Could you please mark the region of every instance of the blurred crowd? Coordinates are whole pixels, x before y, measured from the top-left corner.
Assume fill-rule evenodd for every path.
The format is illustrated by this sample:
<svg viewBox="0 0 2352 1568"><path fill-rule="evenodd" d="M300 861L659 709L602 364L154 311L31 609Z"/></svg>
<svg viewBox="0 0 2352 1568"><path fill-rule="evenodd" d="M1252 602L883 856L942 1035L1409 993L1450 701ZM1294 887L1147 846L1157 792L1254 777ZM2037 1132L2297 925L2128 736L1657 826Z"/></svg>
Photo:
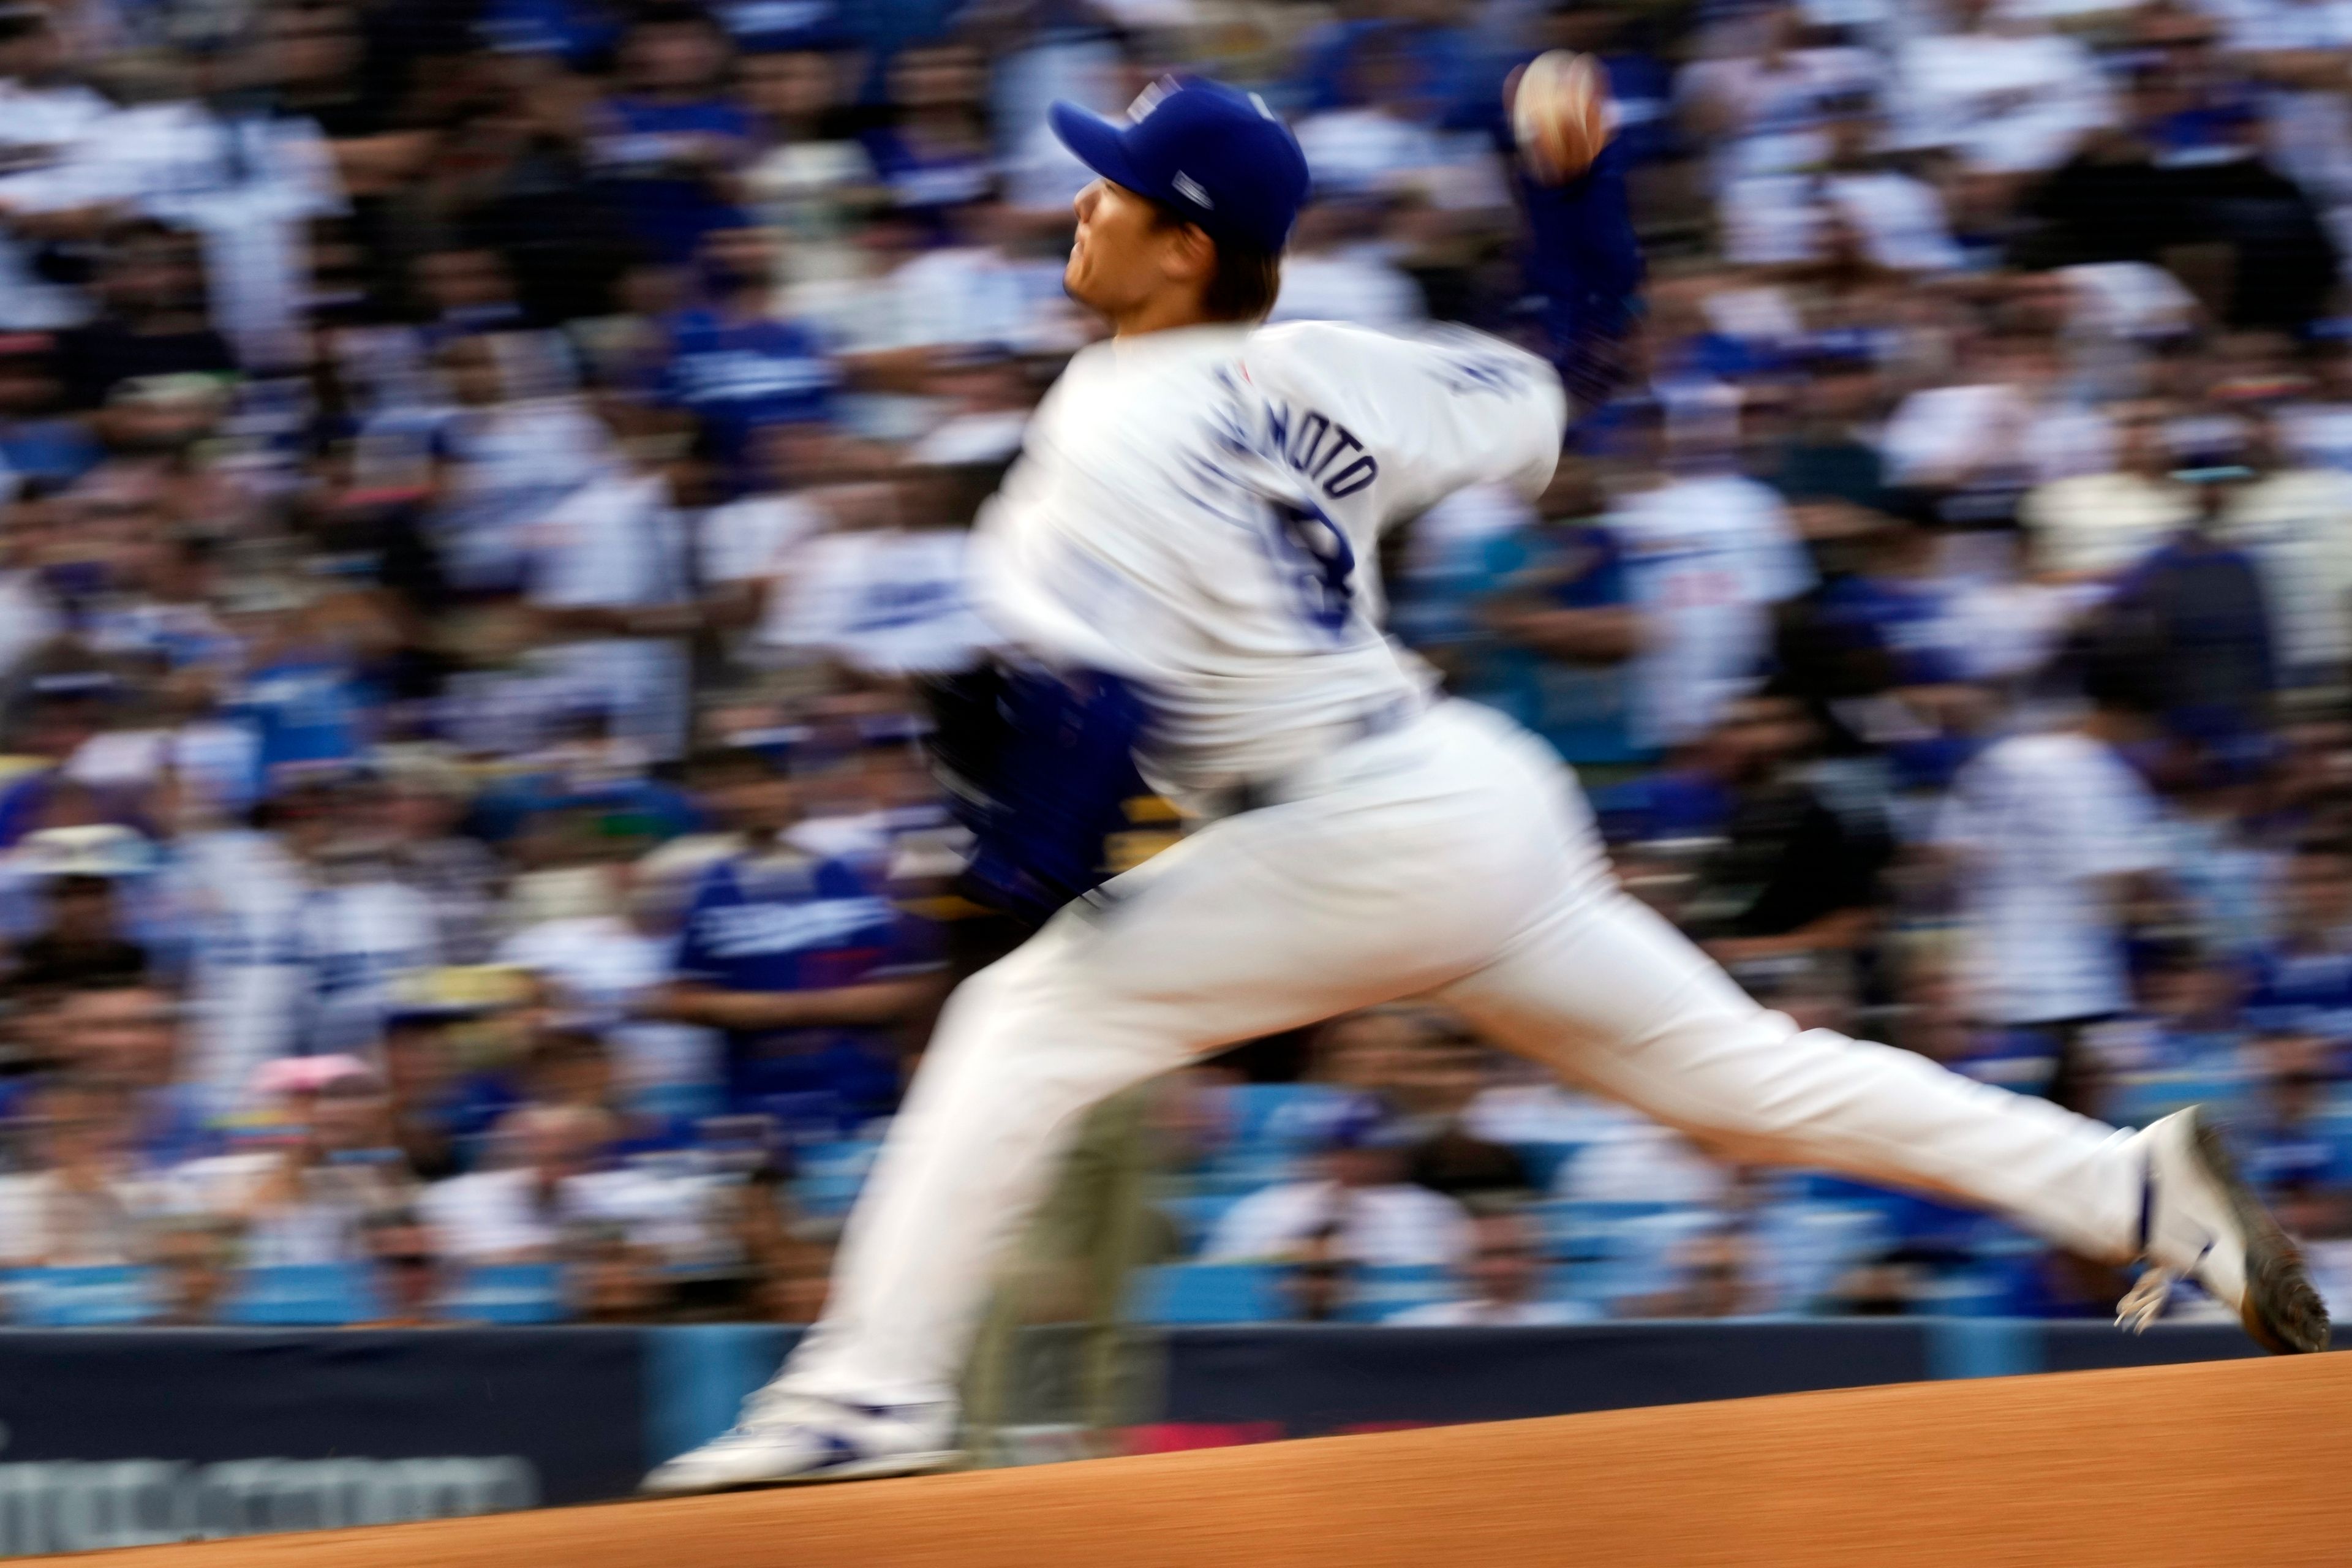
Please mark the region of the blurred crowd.
<svg viewBox="0 0 2352 1568"><path fill-rule="evenodd" d="M139 1270L148 1321L218 1321L268 1270L343 1270L362 1321L457 1315L469 1270L537 1268L559 1314L599 1321L813 1314L834 1234L975 924L955 893L962 840L926 758L927 686L980 666L993 640L963 589L968 531L1062 362L1096 331L1058 286L1081 170L1043 127L1055 97L1115 110L1170 69L1246 82L1295 123L1315 175L1275 313L1400 330L1457 320L1559 355L1575 385L1604 387L1541 500L1468 490L1414 520L1388 552L1392 624L1456 693L1509 710L1579 767L1628 884L1780 1008L2123 1123L2211 1100L2343 1304L2352 1181L2352 6L2336 0L9 0L0 16L0 1260L20 1320L39 1270ZM1148 1117L1163 1188L1149 1259L1273 1268L1263 1315L1365 1317L1366 1283L1419 1276L1395 1317L1429 1323L1790 1311L2107 1311L2126 1280L1920 1196L1737 1167L1501 1059L1445 1016L1406 1006L1254 1045L1160 1087ZM1550 46L1605 60L1618 131L1597 180L1622 185L1650 268L1638 315L1597 307L1564 210L1515 167L1500 106L1509 68ZM1172 829L1139 802L1128 860Z"/></svg>

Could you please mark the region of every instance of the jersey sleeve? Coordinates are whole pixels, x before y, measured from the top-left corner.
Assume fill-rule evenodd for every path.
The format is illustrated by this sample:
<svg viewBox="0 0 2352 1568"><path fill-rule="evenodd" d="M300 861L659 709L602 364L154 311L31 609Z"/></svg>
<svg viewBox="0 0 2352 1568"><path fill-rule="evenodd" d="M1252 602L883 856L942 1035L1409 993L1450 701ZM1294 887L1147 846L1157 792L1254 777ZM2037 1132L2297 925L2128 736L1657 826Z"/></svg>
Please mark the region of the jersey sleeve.
<svg viewBox="0 0 2352 1568"><path fill-rule="evenodd" d="M1559 454L1568 407L1557 374L1543 361L1496 339L1458 328L1440 328L1409 339L1323 321L1272 327L1253 335L1244 356L1249 376L1273 395L1345 420L1371 464L1370 480L1382 522L1409 517L1470 484L1501 482L1531 498L1549 483Z"/></svg>

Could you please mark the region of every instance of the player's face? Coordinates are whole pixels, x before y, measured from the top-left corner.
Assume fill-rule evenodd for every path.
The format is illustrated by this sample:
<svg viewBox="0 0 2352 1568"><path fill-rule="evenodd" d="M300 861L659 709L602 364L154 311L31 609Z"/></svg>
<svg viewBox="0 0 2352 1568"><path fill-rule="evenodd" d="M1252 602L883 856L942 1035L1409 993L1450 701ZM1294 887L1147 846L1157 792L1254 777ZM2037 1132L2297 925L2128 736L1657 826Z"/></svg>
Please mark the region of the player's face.
<svg viewBox="0 0 2352 1568"><path fill-rule="evenodd" d="M721 796L721 810L730 823L743 832L753 834L773 834L792 826L797 816L797 795L791 781L765 769L755 772L748 771L729 782Z"/></svg>
<svg viewBox="0 0 2352 1568"><path fill-rule="evenodd" d="M1498 1216L1477 1222L1474 1229L1475 1248L1466 1269L1480 1293L1491 1300L1514 1302L1530 1295L1536 1266L1529 1239L1517 1219Z"/></svg>
<svg viewBox="0 0 2352 1568"><path fill-rule="evenodd" d="M1065 273L1065 289L1076 301L1114 320L1133 310L1168 286L1171 239L1181 231L1162 224L1150 201L1104 178L1097 180L1081 192L1073 205L1078 219L1073 248Z"/></svg>

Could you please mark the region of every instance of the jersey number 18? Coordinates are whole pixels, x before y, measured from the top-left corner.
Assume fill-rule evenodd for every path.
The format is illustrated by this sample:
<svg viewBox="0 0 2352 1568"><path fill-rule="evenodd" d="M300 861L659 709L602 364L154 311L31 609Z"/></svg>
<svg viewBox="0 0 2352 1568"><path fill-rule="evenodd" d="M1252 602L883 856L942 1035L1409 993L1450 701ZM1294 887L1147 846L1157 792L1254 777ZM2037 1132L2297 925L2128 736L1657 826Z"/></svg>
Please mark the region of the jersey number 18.
<svg viewBox="0 0 2352 1568"><path fill-rule="evenodd" d="M1318 507L1277 500L1271 503L1275 538L1300 611L1310 623L1335 639L1345 630L1352 609L1351 578L1357 563L1345 531Z"/></svg>

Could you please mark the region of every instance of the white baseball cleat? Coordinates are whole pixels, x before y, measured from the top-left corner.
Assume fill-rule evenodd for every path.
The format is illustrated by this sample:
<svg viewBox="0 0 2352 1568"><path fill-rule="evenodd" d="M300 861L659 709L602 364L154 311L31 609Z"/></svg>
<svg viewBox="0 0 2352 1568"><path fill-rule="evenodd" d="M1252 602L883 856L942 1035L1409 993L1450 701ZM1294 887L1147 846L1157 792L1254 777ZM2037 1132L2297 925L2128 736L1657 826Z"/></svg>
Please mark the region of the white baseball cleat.
<svg viewBox="0 0 2352 1568"><path fill-rule="evenodd" d="M646 1477L639 1489L652 1495L685 1495L750 1488L908 1475L947 1468L962 1457L952 1446L955 1414L950 1403L870 1405L783 1392L771 1386L750 1396L737 1425L710 1442L667 1461Z"/></svg>
<svg viewBox="0 0 2352 1568"><path fill-rule="evenodd" d="M2145 1151L2141 1252L2149 1268L2120 1304L2117 1323L2137 1332L2160 1313L2172 1281L2188 1277L2238 1315L2250 1336L2273 1354L2325 1351L2330 1339L2327 1310L2306 1274L2301 1253L2242 1180L2216 1130L2194 1106L2151 1124L2133 1140Z"/></svg>

